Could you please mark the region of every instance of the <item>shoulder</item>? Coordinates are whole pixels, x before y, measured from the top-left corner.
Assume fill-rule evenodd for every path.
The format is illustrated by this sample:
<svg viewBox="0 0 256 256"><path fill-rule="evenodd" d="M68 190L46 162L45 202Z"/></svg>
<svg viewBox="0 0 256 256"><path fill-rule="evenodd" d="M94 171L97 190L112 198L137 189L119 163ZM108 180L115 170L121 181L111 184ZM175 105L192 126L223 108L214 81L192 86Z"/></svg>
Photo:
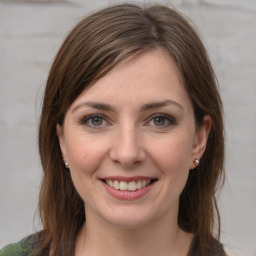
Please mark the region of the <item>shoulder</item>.
<svg viewBox="0 0 256 256"><path fill-rule="evenodd" d="M16 243L10 244L6 246L0 250L0 256L31 256L31 253L35 246L36 238L36 234L35 234L27 237Z"/></svg>

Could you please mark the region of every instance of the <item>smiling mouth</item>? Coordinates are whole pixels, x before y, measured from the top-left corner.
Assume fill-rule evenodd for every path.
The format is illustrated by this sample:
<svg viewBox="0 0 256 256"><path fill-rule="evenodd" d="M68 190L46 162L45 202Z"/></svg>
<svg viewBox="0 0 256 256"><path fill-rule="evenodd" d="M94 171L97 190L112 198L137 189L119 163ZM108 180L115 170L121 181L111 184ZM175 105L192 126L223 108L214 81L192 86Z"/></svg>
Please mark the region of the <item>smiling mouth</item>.
<svg viewBox="0 0 256 256"><path fill-rule="evenodd" d="M116 190L125 191L136 191L146 187L151 184L157 181L157 179L148 180L144 180L130 181L129 182L116 180L106 179L101 180L110 187Z"/></svg>

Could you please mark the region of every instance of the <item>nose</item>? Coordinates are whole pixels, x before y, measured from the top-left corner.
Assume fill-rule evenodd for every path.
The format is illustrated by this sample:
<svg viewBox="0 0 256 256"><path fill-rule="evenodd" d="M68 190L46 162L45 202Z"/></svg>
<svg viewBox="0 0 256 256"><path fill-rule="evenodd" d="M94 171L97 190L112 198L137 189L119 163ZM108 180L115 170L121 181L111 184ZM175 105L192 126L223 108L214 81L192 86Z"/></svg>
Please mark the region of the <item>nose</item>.
<svg viewBox="0 0 256 256"><path fill-rule="evenodd" d="M112 142L112 148L111 146L110 156L111 160L125 168L130 168L141 163L145 160L146 156L146 154L142 144L141 141L139 133L136 129L135 127L124 127L116 131L115 135Z"/></svg>

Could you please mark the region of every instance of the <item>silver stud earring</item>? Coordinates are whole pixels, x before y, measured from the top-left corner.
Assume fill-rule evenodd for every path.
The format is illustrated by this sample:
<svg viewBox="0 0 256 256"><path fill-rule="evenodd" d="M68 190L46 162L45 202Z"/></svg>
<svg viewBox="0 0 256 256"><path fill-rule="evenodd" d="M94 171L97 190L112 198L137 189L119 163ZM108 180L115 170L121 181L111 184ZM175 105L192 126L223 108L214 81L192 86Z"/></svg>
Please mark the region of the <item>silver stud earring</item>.
<svg viewBox="0 0 256 256"><path fill-rule="evenodd" d="M64 164L67 169L69 168L69 166L68 162L63 159Z"/></svg>
<svg viewBox="0 0 256 256"><path fill-rule="evenodd" d="M194 163L197 167L200 163L201 162L197 159L196 160L195 158Z"/></svg>

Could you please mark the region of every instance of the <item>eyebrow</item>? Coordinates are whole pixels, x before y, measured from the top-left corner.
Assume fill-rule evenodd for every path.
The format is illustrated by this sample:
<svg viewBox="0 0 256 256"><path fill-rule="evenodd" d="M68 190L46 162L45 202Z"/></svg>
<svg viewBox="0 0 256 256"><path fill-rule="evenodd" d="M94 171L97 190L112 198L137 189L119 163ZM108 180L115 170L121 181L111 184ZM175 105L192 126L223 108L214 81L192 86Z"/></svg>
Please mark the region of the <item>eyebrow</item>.
<svg viewBox="0 0 256 256"><path fill-rule="evenodd" d="M109 111L114 112L114 108L111 106L107 104L103 103L88 101L89 102L84 102L76 106L72 111L73 112L74 112L81 107L85 106L90 107L101 110Z"/></svg>
<svg viewBox="0 0 256 256"><path fill-rule="evenodd" d="M157 102L157 101L145 104L140 109L141 112L159 108L164 107L169 105L173 105L177 107L182 110L184 110L184 109L180 104L175 101L171 100L168 99L168 100L161 101ZM95 108L96 109L114 112L115 110L111 105L103 103L97 102L87 101L89 102L84 102L76 106L76 107L71 111L74 112L78 109L84 106L89 107Z"/></svg>
<svg viewBox="0 0 256 256"><path fill-rule="evenodd" d="M164 107L170 105L174 105L182 110L184 110L184 109L180 104L175 101L171 100L168 99L168 100L157 102L153 102L146 104L141 107L141 111L146 111L152 109Z"/></svg>

